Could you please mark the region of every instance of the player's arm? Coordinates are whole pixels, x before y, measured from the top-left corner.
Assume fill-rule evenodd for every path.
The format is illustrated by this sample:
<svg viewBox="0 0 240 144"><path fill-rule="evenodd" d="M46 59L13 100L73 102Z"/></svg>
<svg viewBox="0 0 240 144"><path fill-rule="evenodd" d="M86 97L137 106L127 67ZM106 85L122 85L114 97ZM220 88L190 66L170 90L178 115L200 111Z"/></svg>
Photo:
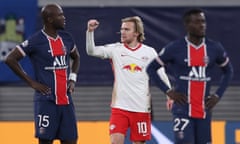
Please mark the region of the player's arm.
<svg viewBox="0 0 240 144"><path fill-rule="evenodd" d="M222 75L219 86L215 93L216 94L213 94L207 97L206 102L206 108L210 110L215 106L223 95L226 90L233 75L233 67L230 61L229 62L229 58L226 58L226 60L221 66L220 64L220 68L222 71Z"/></svg>
<svg viewBox="0 0 240 144"><path fill-rule="evenodd" d="M100 58L104 57L104 53L100 47L99 48L95 46L94 35L94 30L98 27L99 23L97 20L93 19L89 20L88 23L87 28L88 26L86 33L86 50L87 54L93 56L98 57L102 57Z"/></svg>
<svg viewBox="0 0 240 144"><path fill-rule="evenodd" d="M79 70L80 64L80 55L78 50L76 47L71 51L70 56L72 60L71 71L71 72L69 76L69 84L68 89L71 94L74 90L76 81L77 81L77 74Z"/></svg>
<svg viewBox="0 0 240 144"><path fill-rule="evenodd" d="M9 54L5 60L5 62L12 70L17 75L21 78L28 84L33 88L38 91L39 91L43 94L49 94L51 91L51 89L46 86L39 83L33 80L32 79L31 77L26 74L19 63L19 62L24 56L20 51L18 48L16 48L12 50Z"/></svg>
<svg viewBox="0 0 240 144"><path fill-rule="evenodd" d="M216 92L217 95L221 98L228 86L231 79L233 75L233 67L230 61L228 61L228 63L226 65L222 66L220 66L220 68L222 71L222 75L221 79L220 84Z"/></svg>
<svg viewBox="0 0 240 144"><path fill-rule="evenodd" d="M157 71L159 76L170 89L171 87L171 85L168 77L165 71L165 68L164 67L160 67ZM166 95L167 99L166 106L167 110L171 110L172 108L173 102L174 102L170 97Z"/></svg>
<svg viewBox="0 0 240 144"><path fill-rule="evenodd" d="M147 68L147 72L150 78L155 81L156 86L160 88L164 93L170 97L170 99L173 99L175 103L183 104L187 102L187 98L184 94L177 92L176 92L172 89L159 77L158 72L157 72L160 67L164 66L164 64L162 60L158 57L156 58L149 64Z"/></svg>
<svg viewBox="0 0 240 144"><path fill-rule="evenodd" d="M71 51L70 56L72 60L71 72L72 71L74 73L78 73L80 65L80 55L78 50L76 47Z"/></svg>
<svg viewBox="0 0 240 144"><path fill-rule="evenodd" d="M162 67L163 67L164 64L163 63L158 56L157 58L156 58L149 64L147 68L147 72L150 78L154 80L156 85L165 93L169 90L170 90L170 88L163 80L159 75L159 74L158 70Z"/></svg>

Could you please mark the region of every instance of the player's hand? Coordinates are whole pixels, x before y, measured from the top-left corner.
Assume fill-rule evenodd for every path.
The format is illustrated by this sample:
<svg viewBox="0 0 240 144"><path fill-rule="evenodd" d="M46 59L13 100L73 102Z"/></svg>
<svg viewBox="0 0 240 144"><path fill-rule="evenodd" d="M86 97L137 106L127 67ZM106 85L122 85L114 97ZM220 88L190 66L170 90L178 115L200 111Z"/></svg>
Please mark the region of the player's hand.
<svg viewBox="0 0 240 144"><path fill-rule="evenodd" d="M68 91L71 93L75 92L74 91L75 86L75 82L71 80L70 80L68 84Z"/></svg>
<svg viewBox="0 0 240 144"><path fill-rule="evenodd" d="M217 95L213 94L209 96L208 96L205 101L205 103L206 109L210 110L218 103L219 99L219 97Z"/></svg>
<svg viewBox="0 0 240 144"><path fill-rule="evenodd" d="M39 92L43 95L47 95L51 94L51 88L50 88L47 86L35 81L31 81L30 86L34 89Z"/></svg>
<svg viewBox="0 0 240 144"><path fill-rule="evenodd" d="M183 104L187 103L187 95L186 97L183 93L177 92L172 89L166 93L168 97L174 101L175 103L183 105Z"/></svg>
<svg viewBox="0 0 240 144"><path fill-rule="evenodd" d="M172 108L174 101L173 100L168 98L166 104L167 111L168 109L170 111Z"/></svg>
<svg viewBox="0 0 240 144"><path fill-rule="evenodd" d="M99 25L99 22L95 19L90 19L88 22L88 29L86 29L90 32L94 31Z"/></svg>

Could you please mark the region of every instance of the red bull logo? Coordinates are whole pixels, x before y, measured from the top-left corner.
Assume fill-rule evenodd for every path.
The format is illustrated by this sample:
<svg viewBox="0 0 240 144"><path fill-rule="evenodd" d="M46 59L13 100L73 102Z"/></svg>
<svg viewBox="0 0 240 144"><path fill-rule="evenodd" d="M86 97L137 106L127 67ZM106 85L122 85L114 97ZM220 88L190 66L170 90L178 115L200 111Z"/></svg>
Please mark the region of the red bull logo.
<svg viewBox="0 0 240 144"><path fill-rule="evenodd" d="M143 69L139 66L135 64L131 64L123 66L123 69L127 70L131 72L141 72L142 70Z"/></svg>

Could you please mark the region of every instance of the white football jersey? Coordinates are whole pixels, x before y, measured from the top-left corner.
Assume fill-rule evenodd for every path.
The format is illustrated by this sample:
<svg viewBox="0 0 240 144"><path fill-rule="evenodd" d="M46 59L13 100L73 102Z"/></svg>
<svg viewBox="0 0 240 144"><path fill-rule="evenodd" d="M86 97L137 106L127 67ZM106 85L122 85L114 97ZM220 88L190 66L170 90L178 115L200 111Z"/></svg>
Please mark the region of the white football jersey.
<svg viewBox="0 0 240 144"><path fill-rule="evenodd" d="M157 57L157 54L154 48L148 46L140 43L134 49L130 48L122 43L115 43L102 46L95 46L93 38L93 33L87 33L87 54L105 59L110 59L112 63L113 70L114 76L114 85L112 95L112 100L111 105L112 107L134 112L151 112L151 106L150 102L151 96L149 90L149 78L146 71L147 66L153 59ZM164 69L161 73L165 74Z"/></svg>

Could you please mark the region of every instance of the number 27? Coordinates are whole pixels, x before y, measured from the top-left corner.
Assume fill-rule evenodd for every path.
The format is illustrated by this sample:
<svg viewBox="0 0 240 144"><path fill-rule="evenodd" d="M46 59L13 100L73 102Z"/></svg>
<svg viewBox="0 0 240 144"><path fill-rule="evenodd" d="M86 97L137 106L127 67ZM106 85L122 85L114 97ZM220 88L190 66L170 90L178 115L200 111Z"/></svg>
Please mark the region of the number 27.
<svg viewBox="0 0 240 144"><path fill-rule="evenodd" d="M180 131L178 130L182 131L186 128L189 123L189 120L184 118L175 118L174 121L174 129L172 130L176 131Z"/></svg>

